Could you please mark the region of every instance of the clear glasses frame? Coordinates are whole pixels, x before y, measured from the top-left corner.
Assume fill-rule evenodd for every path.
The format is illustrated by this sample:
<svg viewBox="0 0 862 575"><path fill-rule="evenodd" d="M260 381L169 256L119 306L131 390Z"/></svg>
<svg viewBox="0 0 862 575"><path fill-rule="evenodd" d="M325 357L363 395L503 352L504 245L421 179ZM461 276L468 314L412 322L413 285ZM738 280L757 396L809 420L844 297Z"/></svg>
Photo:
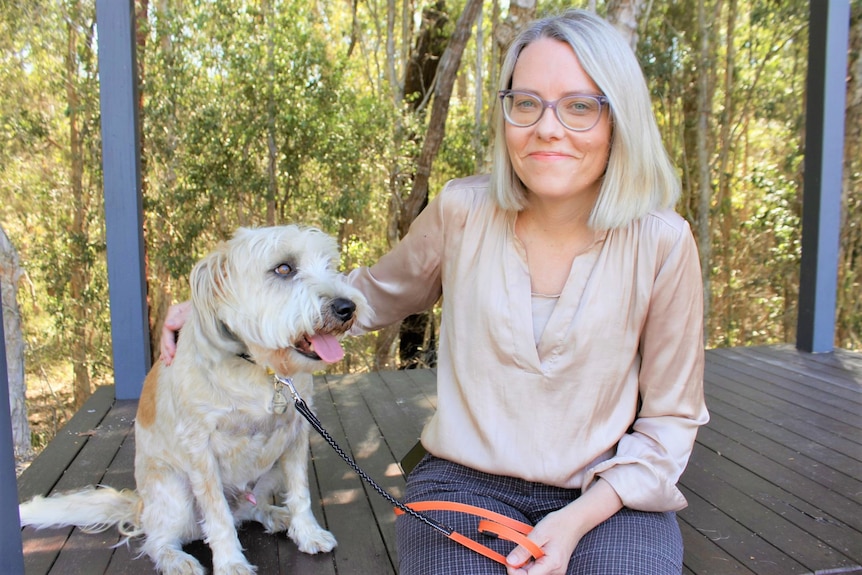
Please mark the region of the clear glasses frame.
<svg viewBox="0 0 862 575"><path fill-rule="evenodd" d="M545 100L533 92L512 90L503 90L498 93L506 122L517 127L529 127L538 123L548 108L553 109L558 120L567 129L580 132L591 130L598 122L601 117L604 106L609 104L608 98L602 95L580 94L571 94L554 101ZM513 117L511 111L512 105L507 103L507 99L511 99L517 96L533 99L540 105L539 112L533 120L526 122L519 121ZM585 123L573 126L570 119L566 119L560 111L561 107L565 108L567 104L575 103L584 101L596 104L589 110L597 110L581 117L574 114L573 118L583 118Z"/></svg>

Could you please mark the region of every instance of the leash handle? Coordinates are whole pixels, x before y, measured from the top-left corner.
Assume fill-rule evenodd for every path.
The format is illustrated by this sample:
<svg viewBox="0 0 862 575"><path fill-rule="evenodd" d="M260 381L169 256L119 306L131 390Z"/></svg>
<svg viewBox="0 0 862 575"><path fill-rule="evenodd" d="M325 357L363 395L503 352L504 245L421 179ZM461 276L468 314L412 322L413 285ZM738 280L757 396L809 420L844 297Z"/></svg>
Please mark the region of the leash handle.
<svg viewBox="0 0 862 575"><path fill-rule="evenodd" d="M434 510L459 512L473 515L481 518L477 530L484 535L509 541L522 546L530 552L531 556L523 564L516 566L520 568L531 560L537 560L545 555L544 550L526 536L533 530L532 526L509 517L483 508L457 502L443 501L422 501L406 504L415 511L429 511ZM453 531L449 538L503 565L507 565L506 558L495 551L459 533ZM399 515L403 513L400 508L395 508L395 514Z"/></svg>

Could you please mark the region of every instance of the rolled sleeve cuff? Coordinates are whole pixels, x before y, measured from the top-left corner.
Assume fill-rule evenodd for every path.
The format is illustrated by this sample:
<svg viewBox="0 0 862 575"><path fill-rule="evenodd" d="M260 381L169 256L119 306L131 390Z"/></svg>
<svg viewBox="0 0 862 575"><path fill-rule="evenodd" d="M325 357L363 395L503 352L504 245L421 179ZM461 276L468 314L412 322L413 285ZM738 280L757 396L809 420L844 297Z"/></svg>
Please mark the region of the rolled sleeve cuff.
<svg viewBox="0 0 862 575"><path fill-rule="evenodd" d="M687 506L687 501L677 486L650 463L633 457L619 456L603 462L588 470L585 475L582 490L586 490L592 483L600 477L608 482L619 496L625 507L634 510L656 512L679 511Z"/></svg>

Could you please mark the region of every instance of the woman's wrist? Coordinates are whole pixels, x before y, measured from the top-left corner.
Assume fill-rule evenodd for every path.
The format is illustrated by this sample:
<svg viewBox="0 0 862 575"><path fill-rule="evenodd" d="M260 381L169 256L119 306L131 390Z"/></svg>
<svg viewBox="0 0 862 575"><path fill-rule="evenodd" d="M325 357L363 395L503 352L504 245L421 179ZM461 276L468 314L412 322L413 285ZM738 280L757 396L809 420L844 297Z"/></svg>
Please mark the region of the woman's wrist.
<svg viewBox="0 0 862 575"><path fill-rule="evenodd" d="M569 524L573 534L578 540L598 525L617 513L623 506L622 501L609 482L600 478L591 485L579 498L560 510L565 515L567 524Z"/></svg>

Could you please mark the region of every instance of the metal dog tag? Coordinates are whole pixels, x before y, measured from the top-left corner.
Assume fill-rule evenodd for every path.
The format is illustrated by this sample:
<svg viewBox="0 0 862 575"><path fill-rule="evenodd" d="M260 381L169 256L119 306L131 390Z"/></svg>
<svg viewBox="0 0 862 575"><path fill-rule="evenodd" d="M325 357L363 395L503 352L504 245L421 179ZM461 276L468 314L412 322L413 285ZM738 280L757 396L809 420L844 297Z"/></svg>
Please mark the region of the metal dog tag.
<svg viewBox="0 0 862 575"><path fill-rule="evenodd" d="M282 390L283 386L280 382L276 382L272 403L272 409L275 414L283 414L287 411L288 401Z"/></svg>

